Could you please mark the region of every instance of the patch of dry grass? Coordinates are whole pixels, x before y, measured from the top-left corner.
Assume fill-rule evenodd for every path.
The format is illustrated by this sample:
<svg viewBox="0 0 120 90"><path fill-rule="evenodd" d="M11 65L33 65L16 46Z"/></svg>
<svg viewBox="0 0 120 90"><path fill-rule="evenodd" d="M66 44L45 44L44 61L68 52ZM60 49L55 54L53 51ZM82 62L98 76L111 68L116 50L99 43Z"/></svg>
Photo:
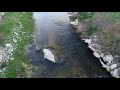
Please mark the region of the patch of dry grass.
<svg viewBox="0 0 120 90"><path fill-rule="evenodd" d="M119 20L120 20L118 16L119 16L120 13L108 12L104 12L100 13L96 13L96 17L95 15L93 20L94 22L94 23L100 31L99 31L96 33L99 37L101 41L101 43L103 47L103 51L112 53L113 55L118 54L120 55L120 24Z"/></svg>
<svg viewBox="0 0 120 90"><path fill-rule="evenodd" d="M99 37L101 46L102 46L102 51L105 52L106 52L106 54L110 53L114 55L120 55L120 12L94 12L94 14L91 18L87 18L88 20L83 22L85 23L85 24L89 26L89 31L90 29L90 27L95 27L97 28L97 32L96 30L94 30L89 34L91 35L95 34Z"/></svg>

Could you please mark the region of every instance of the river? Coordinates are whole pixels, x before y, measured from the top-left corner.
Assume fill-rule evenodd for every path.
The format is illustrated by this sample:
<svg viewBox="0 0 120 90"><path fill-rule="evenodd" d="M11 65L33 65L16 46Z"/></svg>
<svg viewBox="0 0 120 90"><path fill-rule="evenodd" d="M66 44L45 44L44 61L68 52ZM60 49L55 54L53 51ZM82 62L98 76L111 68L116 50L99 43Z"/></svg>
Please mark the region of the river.
<svg viewBox="0 0 120 90"><path fill-rule="evenodd" d="M35 12L33 13L33 17L35 20L35 25L37 29L36 39L35 40L33 44L32 43L30 47L28 47L29 52L28 53L29 58L32 65L32 72L30 75L30 77L35 78L111 78L111 75L103 68L98 59L93 56L93 53L81 39L75 34L74 30L70 24L69 21L68 13L66 12ZM58 63L53 63L49 61L44 59L43 51L42 50L46 47L51 50L55 57L56 62L60 62L58 61L63 60L62 62ZM37 51L36 52L36 48L41 49Z"/></svg>

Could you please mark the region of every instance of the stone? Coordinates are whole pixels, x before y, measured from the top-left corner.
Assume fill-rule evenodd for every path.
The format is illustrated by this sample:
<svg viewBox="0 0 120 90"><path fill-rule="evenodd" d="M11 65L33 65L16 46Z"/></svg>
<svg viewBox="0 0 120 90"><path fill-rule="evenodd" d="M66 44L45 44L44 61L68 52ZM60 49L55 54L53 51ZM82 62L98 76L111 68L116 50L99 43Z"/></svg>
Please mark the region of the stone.
<svg viewBox="0 0 120 90"><path fill-rule="evenodd" d="M120 78L119 72L120 70L116 69L114 69L113 74L112 76L116 78Z"/></svg>
<svg viewBox="0 0 120 90"><path fill-rule="evenodd" d="M88 14L91 14L91 12L88 12Z"/></svg>
<svg viewBox="0 0 120 90"><path fill-rule="evenodd" d="M7 69L5 68L1 69L4 71Z"/></svg>
<svg viewBox="0 0 120 90"><path fill-rule="evenodd" d="M93 47L89 45L88 47L93 51L95 52L96 51Z"/></svg>
<svg viewBox="0 0 120 90"><path fill-rule="evenodd" d="M103 59L104 56L104 53L100 53L100 55Z"/></svg>
<svg viewBox="0 0 120 90"><path fill-rule="evenodd" d="M0 73L2 73L3 72L0 68Z"/></svg>
<svg viewBox="0 0 120 90"><path fill-rule="evenodd" d="M69 23L75 26L79 25L78 24L78 19L77 19L74 21Z"/></svg>
<svg viewBox="0 0 120 90"><path fill-rule="evenodd" d="M107 71L110 72L111 68L110 70L110 66L107 65L102 62L101 59L99 59L101 64L102 64L102 66L104 69L105 67Z"/></svg>
<svg viewBox="0 0 120 90"><path fill-rule="evenodd" d="M103 55L103 59L106 63L107 62L106 59L105 55L104 57Z"/></svg>
<svg viewBox="0 0 120 90"><path fill-rule="evenodd" d="M13 37L13 42L16 43L18 41L14 38Z"/></svg>
<svg viewBox="0 0 120 90"><path fill-rule="evenodd" d="M109 64L110 63L113 61L113 56L111 55L106 55L106 60Z"/></svg>
<svg viewBox="0 0 120 90"><path fill-rule="evenodd" d="M9 62L9 61L12 57L13 56L12 51L13 53L13 47L11 43L8 43L4 45L7 47L0 49L0 55L1 53L0 58L0 63L4 63Z"/></svg>
<svg viewBox="0 0 120 90"><path fill-rule="evenodd" d="M92 40L90 39L85 39L85 41L84 42L89 44L89 46L92 42Z"/></svg>
<svg viewBox="0 0 120 90"><path fill-rule="evenodd" d="M112 64L110 67L112 70L116 68L117 66L117 64Z"/></svg>
<svg viewBox="0 0 120 90"><path fill-rule="evenodd" d="M4 12L0 12L0 20L1 22L3 15L4 17Z"/></svg>
<svg viewBox="0 0 120 90"><path fill-rule="evenodd" d="M93 54L96 58L100 58L100 54L96 52L93 53Z"/></svg>
<svg viewBox="0 0 120 90"><path fill-rule="evenodd" d="M113 56L111 55L107 55L103 57L103 60L109 64L113 61Z"/></svg>
<svg viewBox="0 0 120 90"><path fill-rule="evenodd" d="M4 16L6 14L3 12L2 11L1 16Z"/></svg>
<svg viewBox="0 0 120 90"><path fill-rule="evenodd" d="M99 49L95 49L96 52L100 54L102 51Z"/></svg>
<svg viewBox="0 0 120 90"><path fill-rule="evenodd" d="M95 43L92 43L91 46L94 47L95 45Z"/></svg>
<svg viewBox="0 0 120 90"><path fill-rule="evenodd" d="M4 46L6 46L6 48L8 48L12 46L10 43L8 43Z"/></svg>
<svg viewBox="0 0 120 90"><path fill-rule="evenodd" d="M55 62L54 56L51 51L47 49L43 49L44 57L44 59L46 59L50 61Z"/></svg>
<svg viewBox="0 0 120 90"><path fill-rule="evenodd" d="M97 35L94 35L93 38L96 39L97 39Z"/></svg>
<svg viewBox="0 0 120 90"><path fill-rule="evenodd" d="M2 62L3 57L4 56L0 55L0 62Z"/></svg>
<svg viewBox="0 0 120 90"><path fill-rule="evenodd" d="M114 70L112 70L110 72L112 76L114 74Z"/></svg>

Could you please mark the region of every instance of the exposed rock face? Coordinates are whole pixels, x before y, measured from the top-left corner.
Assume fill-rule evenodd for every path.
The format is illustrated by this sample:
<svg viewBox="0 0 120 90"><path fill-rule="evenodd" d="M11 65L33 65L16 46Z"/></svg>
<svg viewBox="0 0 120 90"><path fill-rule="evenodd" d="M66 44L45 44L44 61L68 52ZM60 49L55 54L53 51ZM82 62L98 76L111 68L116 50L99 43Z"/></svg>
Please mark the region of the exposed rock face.
<svg viewBox="0 0 120 90"><path fill-rule="evenodd" d="M50 61L55 62L54 56L51 51L47 49L43 49L44 57L44 59L46 59Z"/></svg>

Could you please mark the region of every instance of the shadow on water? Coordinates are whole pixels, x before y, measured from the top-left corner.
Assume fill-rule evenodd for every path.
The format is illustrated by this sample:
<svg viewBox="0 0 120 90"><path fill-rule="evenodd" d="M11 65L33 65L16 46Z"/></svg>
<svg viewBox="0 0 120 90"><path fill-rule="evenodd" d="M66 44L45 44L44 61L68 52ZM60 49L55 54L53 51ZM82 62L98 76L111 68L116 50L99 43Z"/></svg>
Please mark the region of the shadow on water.
<svg viewBox="0 0 120 90"><path fill-rule="evenodd" d="M36 77L43 78L109 78L112 76L103 68L102 68L100 63L98 59L93 56L92 51L88 48L86 44L78 38L73 29L69 23L69 19L67 13L68 12L35 12L34 14L33 12L33 17L35 20L35 24L38 30L38 34L37 32L35 43L32 44L31 47L28 48L29 52L28 53L32 67L33 65L31 77L36 78ZM45 46L52 48L51 50L52 52L55 56L56 61L63 59L63 62L57 63L53 63L49 61L44 59L43 51L42 51ZM36 46L41 50L36 51Z"/></svg>

